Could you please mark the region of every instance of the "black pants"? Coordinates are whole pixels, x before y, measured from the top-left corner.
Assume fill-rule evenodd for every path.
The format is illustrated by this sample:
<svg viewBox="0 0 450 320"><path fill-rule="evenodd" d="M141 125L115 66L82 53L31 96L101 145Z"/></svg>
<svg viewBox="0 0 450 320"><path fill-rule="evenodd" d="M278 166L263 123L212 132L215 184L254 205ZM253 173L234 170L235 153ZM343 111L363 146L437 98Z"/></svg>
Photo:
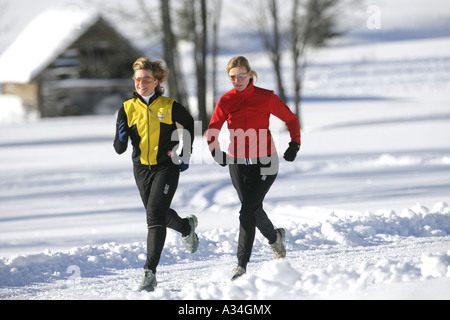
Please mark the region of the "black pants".
<svg viewBox="0 0 450 320"><path fill-rule="evenodd" d="M267 175L261 169L266 168L271 165L255 164L250 165L240 164L229 164L229 170L232 181L241 202L240 217L239 215L240 225L239 238L237 254L238 264L245 269L250 258L254 241L256 228L268 239L269 243L274 243L276 240L276 232L272 223L263 209L263 201L266 195L276 178L278 170ZM273 157L276 162L276 168L278 168L278 161L277 157Z"/></svg>
<svg viewBox="0 0 450 320"><path fill-rule="evenodd" d="M165 166L135 166L134 169L134 175L146 212L148 232L147 239L147 260L144 268L149 269L156 273L156 268L159 262L166 238L166 227L173 229L184 236L189 233L190 229L189 223L187 219L182 219L170 206L178 185L179 176L180 174L179 167L173 164Z"/></svg>

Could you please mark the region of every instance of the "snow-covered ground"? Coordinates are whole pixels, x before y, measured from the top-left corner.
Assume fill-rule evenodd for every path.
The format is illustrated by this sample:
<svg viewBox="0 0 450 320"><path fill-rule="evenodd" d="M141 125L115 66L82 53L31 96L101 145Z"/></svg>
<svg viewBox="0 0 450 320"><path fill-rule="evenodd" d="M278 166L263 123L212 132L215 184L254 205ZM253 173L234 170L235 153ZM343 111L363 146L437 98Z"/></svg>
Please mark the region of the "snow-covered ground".
<svg viewBox="0 0 450 320"><path fill-rule="evenodd" d="M236 259L239 202L230 181L228 170L213 163L203 137L197 136L190 169L182 174L173 206L181 216L196 214L199 220L200 247L195 254L186 253L181 237L169 230L158 273L158 286L154 293L136 293L146 255L146 231L145 214L132 176L131 151L119 157L112 148L116 116L82 117L19 122L8 121L0 125L0 299L441 299L450 299L450 97L450 38L402 41L356 46L346 46L320 50L306 76L305 88L306 100L302 106L302 148L294 164L281 160L279 176L265 200L265 208L275 225L286 229L287 259L275 261L265 239L258 233L247 275L232 283L230 278ZM257 53L248 53L254 67L260 74L260 85L274 88L273 81L266 84L267 60ZM288 135L274 118L273 131L280 154L287 147Z"/></svg>

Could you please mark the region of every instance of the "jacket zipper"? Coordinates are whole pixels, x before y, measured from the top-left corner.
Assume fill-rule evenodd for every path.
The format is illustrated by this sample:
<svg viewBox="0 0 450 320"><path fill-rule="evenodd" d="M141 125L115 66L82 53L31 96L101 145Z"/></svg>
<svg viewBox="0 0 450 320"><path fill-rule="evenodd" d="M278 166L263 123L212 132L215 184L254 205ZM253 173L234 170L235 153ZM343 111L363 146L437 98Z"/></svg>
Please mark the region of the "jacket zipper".
<svg viewBox="0 0 450 320"><path fill-rule="evenodd" d="M148 105L147 106L147 115L148 119L147 124L147 130L148 142L147 159L149 168L151 167L150 158L150 151L151 153L150 146L150 133L151 135L150 128L150 113L154 115L156 114L150 109L150 107L154 102L154 101Z"/></svg>

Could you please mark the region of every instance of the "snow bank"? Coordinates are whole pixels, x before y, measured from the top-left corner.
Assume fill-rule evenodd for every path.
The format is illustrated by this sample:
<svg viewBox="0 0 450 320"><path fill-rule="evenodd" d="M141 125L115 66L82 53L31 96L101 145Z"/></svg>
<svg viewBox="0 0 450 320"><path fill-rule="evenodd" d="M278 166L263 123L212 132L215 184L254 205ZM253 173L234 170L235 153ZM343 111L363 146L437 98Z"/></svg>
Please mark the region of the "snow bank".
<svg viewBox="0 0 450 320"><path fill-rule="evenodd" d="M450 209L446 203L438 203L430 210L418 204L409 209L405 209L398 214L391 210L386 211L381 210L376 213L366 212L359 216L348 216L340 218L333 214L325 223L321 224L321 236L325 239L350 246L361 246L373 244L381 240L385 240L390 236L401 236L406 237L410 236L419 237L445 236L450 234Z"/></svg>
<svg viewBox="0 0 450 320"><path fill-rule="evenodd" d="M277 261L266 262L256 275L246 275L227 286L222 290L218 290L213 286L196 287L190 286L181 293L183 299L255 299L259 300L272 299L294 299L304 297L327 297L331 295L344 292L356 295L361 294L368 288L377 284L381 284L423 280L430 277L450 277L450 250L449 252L435 255L425 254L422 258L421 262L417 264L392 260L383 260L376 263L365 263L355 270L350 269L337 265L331 265L326 269L313 272L300 272L293 268L288 259Z"/></svg>
<svg viewBox="0 0 450 320"><path fill-rule="evenodd" d="M26 112L22 104L22 100L18 97L13 95L0 95L0 123L11 123L20 122L26 119Z"/></svg>
<svg viewBox="0 0 450 320"><path fill-rule="evenodd" d="M450 251L439 253L424 253L419 261L398 261L391 258L374 262L362 262L358 268L351 268L337 264L332 264L321 270L307 271L300 271L295 268L295 255L288 255L287 260L263 262L261 268L254 273L250 272L235 282L231 282L227 279L218 284L205 282L184 285L175 298L186 299L292 299L304 297L325 296L342 291L357 293L373 285L397 282L416 281L432 278L450 277ZM445 202L438 202L431 210L418 204L397 214L393 211L368 212L357 216L347 216L340 218L333 213L325 222L313 225L293 223L288 224L286 239L287 251L293 253L323 247L349 248L374 246L378 243L395 242L401 237L429 237L450 235L450 208ZM138 242L130 244L107 243L101 246L76 247L64 252L53 253L47 250L39 254L0 259L0 287L17 287L28 286L33 283L46 283L54 281L67 281L76 277L96 277L107 275L110 270L141 269L146 257L145 243ZM173 232L169 232L159 269L181 262L192 262L211 259L215 260L219 256L234 256L237 240L238 230L228 230L214 229L199 234L201 244L197 253L193 255L186 253L181 238ZM173 298L164 288L164 282L151 297L164 299ZM258 253L268 249L265 241L260 235L255 241L254 251ZM115 292L113 298L137 298L128 292Z"/></svg>

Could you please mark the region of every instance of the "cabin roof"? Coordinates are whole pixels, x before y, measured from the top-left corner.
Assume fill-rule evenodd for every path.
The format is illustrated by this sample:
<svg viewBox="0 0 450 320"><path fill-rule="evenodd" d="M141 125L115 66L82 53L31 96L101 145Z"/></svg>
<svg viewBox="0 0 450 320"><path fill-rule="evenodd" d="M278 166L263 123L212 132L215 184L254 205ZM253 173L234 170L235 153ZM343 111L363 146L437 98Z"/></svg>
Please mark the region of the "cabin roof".
<svg viewBox="0 0 450 320"><path fill-rule="evenodd" d="M65 10L53 9L49 9L35 18L29 24L5 51L0 57L0 83L29 83L44 70L59 56L88 30L102 17L97 11L80 10L76 12Z"/></svg>

